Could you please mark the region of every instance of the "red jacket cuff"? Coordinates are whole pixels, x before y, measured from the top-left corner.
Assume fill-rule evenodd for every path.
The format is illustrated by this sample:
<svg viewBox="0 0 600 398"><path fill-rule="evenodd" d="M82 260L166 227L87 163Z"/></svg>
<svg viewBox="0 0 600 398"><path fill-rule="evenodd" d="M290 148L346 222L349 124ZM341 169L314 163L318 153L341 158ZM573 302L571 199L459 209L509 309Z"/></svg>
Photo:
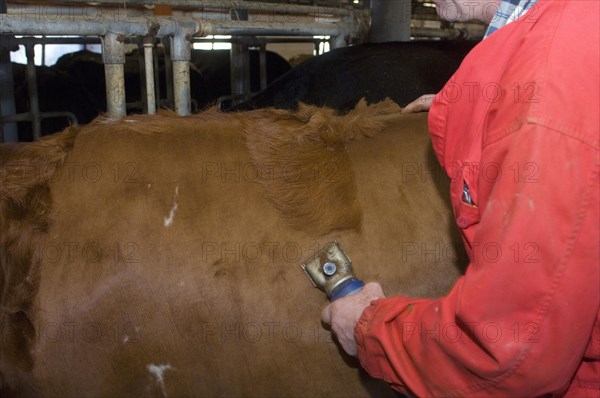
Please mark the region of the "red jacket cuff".
<svg viewBox="0 0 600 398"><path fill-rule="evenodd" d="M397 314L410 310L411 302L420 301L406 297L398 296L397 297L380 299L374 301L364 310L355 327L354 331L354 335L358 351L358 357L362 367L373 377L384 380L388 383L396 390L404 393L408 392L403 384L396 378L390 378L390 375L395 373L390 367L384 347L379 343L379 339L371 333L371 329L386 322L390 315L394 318Z"/></svg>

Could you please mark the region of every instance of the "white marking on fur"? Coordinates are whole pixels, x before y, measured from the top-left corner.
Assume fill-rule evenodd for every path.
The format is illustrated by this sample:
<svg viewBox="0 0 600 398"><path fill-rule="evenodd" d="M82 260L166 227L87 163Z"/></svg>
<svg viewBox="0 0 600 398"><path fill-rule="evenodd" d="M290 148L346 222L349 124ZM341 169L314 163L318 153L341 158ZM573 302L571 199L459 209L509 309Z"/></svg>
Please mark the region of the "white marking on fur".
<svg viewBox="0 0 600 398"><path fill-rule="evenodd" d="M147 369L152 375L156 377L157 382L161 387L163 395L166 398L167 396L164 383L164 372L167 370L173 370L175 369L169 365L171 364L161 365L148 364Z"/></svg>
<svg viewBox="0 0 600 398"><path fill-rule="evenodd" d="M168 217L164 217L164 226L167 228L171 226L173 223L176 210L177 212L178 206L177 199L179 195L179 186L177 186L175 190L174 200L173 201L173 205L169 213Z"/></svg>
<svg viewBox="0 0 600 398"><path fill-rule="evenodd" d="M123 344L126 344L129 340L129 336L125 335L123 339Z"/></svg>

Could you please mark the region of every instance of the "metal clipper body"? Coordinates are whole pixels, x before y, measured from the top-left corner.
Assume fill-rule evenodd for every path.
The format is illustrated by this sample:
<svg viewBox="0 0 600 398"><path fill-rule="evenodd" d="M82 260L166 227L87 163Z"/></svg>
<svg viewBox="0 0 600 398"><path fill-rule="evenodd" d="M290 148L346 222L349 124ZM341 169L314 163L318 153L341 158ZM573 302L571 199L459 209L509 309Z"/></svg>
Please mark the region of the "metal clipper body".
<svg viewBox="0 0 600 398"><path fill-rule="evenodd" d="M322 250L313 257L301 264L301 266L315 287L326 293L329 300L332 301L353 294L358 293L364 285L364 282L356 278L352 273L352 266L351 261L336 241L334 241L325 246Z"/></svg>

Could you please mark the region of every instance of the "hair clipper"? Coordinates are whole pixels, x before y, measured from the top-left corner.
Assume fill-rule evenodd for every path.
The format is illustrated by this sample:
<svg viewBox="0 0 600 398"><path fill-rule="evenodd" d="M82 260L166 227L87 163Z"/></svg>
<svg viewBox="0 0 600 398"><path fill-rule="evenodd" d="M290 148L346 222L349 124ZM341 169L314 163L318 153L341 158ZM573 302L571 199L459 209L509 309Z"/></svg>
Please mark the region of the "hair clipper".
<svg viewBox="0 0 600 398"><path fill-rule="evenodd" d="M352 273L352 266L351 261L336 241L327 244L318 254L304 262L301 266L315 287L326 293L327 297L331 301L353 294L358 293L364 285L364 282L356 278Z"/></svg>

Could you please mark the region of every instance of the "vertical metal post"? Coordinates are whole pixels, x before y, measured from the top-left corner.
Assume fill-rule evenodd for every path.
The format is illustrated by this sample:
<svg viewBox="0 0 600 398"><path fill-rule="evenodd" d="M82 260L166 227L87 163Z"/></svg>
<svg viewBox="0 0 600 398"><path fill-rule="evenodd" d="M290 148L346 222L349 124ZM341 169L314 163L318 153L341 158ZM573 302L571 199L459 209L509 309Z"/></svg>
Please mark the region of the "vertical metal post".
<svg viewBox="0 0 600 398"><path fill-rule="evenodd" d="M371 0L371 29L369 33L369 42L375 42L402 41L410 41L411 4L411 0Z"/></svg>
<svg viewBox="0 0 600 398"><path fill-rule="evenodd" d="M260 89L263 90L267 87L267 65L266 48L266 44L261 44L259 50L259 56L260 78Z"/></svg>
<svg viewBox="0 0 600 398"><path fill-rule="evenodd" d="M249 53L248 44L241 42L237 42L233 40L231 45L230 58L231 84L232 106L250 97L249 61ZM248 20L248 11L245 9L239 9L231 12L230 15L232 20ZM232 36L232 39L242 40L241 36Z"/></svg>
<svg viewBox="0 0 600 398"><path fill-rule="evenodd" d="M46 43L42 43L41 46L42 51L41 54L41 64L39 65L43 66L46 65ZM44 36L43 36L44 38L46 37Z"/></svg>
<svg viewBox="0 0 600 398"><path fill-rule="evenodd" d="M121 117L126 115L125 89L124 78L124 65L125 61L123 37L109 31L102 39L103 53L103 60L105 68L107 103L107 113L112 116Z"/></svg>
<svg viewBox="0 0 600 398"><path fill-rule="evenodd" d="M159 108L161 107L161 103L160 80L160 71L159 58L158 51L160 47L156 46L156 51L153 51L153 65L156 72L154 75L155 98L156 103ZM164 52L164 47L163 50Z"/></svg>
<svg viewBox="0 0 600 398"><path fill-rule="evenodd" d="M35 141L41 137L41 117L40 113L38 92L36 71L34 46L33 42L30 41L25 44L27 63L27 83L31 118L33 138Z"/></svg>
<svg viewBox="0 0 600 398"><path fill-rule="evenodd" d="M12 66L10 59L10 51L8 48L8 44L4 45L2 43L4 37L0 35L0 111L2 116L11 116L16 114L13 79ZM0 141L9 142L18 142L18 135L17 124L14 122L8 122L0 125L3 133L0 137Z"/></svg>
<svg viewBox="0 0 600 398"><path fill-rule="evenodd" d="M233 99L232 105L241 102L245 98L249 96L249 85L248 81L249 73L248 74L249 66L249 53L247 44L237 43L232 43L230 55L231 81L231 92Z"/></svg>
<svg viewBox="0 0 600 398"><path fill-rule="evenodd" d="M156 100L155 96L154 75L154 62L153 53L154 37L148 37L144 39L143 47L144 49L145 71L146 95L147 113L151 115L156 114Z"/></svg>
<svg viewBox="0 0 600 398"><path fill-rule="evenodd" d="M11 116L16 114L12 66L10 58L11 40L13 36L6 36L0 35L0 116ZM8 123L0 124L0 142L18 142L18 135L17 124L13 121ZM4 0L0 0L0 14L6 14L6 4Z"/></svg>
<svg viewBox="0 0 600 398"><path fill-rule="evenodd" d="M137 60L138 58L138 68L139 74L138 78L140 86L140 103L142 109L147 109L147 95L146 74L145 53L144 42L143 38L135 41L138 47Z"/></svg>
<svg viewBox="0 0 600 398"><path fill-rule="evenodd" d="M171 41L171 56L173 69L175 112L181 116L191 115L190 69L189 64L191 58L191 54L190 41L185 32L181 31L174 36L170 37Z"/></svg>
<svg viewBox="0 0 600 398"><path fill-rule="evenodd" d="M348 45L346 38L346 35L342 34L341 34L337 36L334 36L329 39L330 49L334 49L338 48L345 47Z"/></svg>
<svg viewBox="0 0 600 398"><path fill-rule="evenodd" d="M171 42L171 38L163 40L164 50L164 58L165 76L166 96L168 107L174 109L174 94L173 85L174 87L173 78L173 68L171 55L172 47Z"/></svg>

